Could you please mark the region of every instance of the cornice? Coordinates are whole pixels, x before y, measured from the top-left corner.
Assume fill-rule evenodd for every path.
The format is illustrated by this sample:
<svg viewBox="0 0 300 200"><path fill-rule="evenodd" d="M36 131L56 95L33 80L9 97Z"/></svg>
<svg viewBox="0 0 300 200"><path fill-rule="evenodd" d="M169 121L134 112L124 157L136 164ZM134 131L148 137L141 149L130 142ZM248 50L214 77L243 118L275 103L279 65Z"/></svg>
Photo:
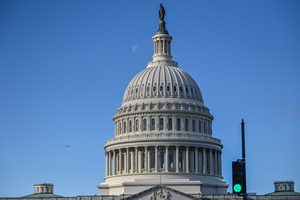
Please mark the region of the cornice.
<svg viewBox="0 0 300 200"><path fill-rule="evenodd" d="M149 142L170 142L174 143L175 141L180 142L192 142L207 143L219 146L222 148L223 146L220 139L215 138L208 136L200 134L177 133L151 133L149 134L136 134L132 135L128 134L126 135L120 136L107 140L105 145L104 146L105 149L110 146L112 145L121 144L141 142L144 142L149 144Z"/></svg>

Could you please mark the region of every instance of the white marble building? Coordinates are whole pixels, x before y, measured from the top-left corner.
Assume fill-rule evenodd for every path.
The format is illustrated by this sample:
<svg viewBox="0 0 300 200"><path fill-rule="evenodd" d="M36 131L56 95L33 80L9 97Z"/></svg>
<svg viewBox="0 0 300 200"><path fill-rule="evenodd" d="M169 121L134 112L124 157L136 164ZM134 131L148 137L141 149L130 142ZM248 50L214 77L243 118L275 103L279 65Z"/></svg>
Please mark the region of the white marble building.
<svg viewBox="0 0 300 200"><path fill-rule="evenodd" d="M201 194L223 194L227 193L228 184L222 181L222 144L219 139L213 137L212 128L213 117L210 113L209 108L205 106L200 88L192 77L178 66L178 63L172 60L171 49L172 36L167 33L165 20L161 19L159 23L159 29L152 38L154 45L154 51L153 60L148 63L147 67L135 76L130 82L125 91L122 104L113 118L114 124L114 138L107 141L104 147L106 156L106 173L105 182L98 185L100 195L132 195L160 184L187 194L197 196Z"/></svg>

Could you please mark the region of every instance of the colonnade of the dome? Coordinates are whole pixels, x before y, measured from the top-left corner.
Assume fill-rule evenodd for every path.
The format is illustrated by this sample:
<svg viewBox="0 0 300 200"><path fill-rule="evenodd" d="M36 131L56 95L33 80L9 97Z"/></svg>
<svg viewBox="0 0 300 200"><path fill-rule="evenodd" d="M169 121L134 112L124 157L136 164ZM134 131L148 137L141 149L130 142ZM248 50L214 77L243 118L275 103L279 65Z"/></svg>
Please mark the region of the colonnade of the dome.
<svg viewBox="0 0 300 200"><path fill-rule="evenodd" d="M222 176L221 155L221 149L217 149L205 147L197 146L167 145L163 146L142 146L138 145L134 147L114 147L114 149L106 150L106 178L114 176L129 174L154 173L164 172L165 173L171 172L182 173L187 173L206 174L218 176Z"/></svg>
<svg viewBox="0 0 300 200"><path fill-rule="evenodd" d="M115 136L120 136L126 134L131 134L155 131L182 132L198 133L201 134L212 135L211 120L203 117L194 117L183 115L173 116L167 113L165 117L163 114L154 114L156 115L132 116L119 118L115 120Z"/></svg>

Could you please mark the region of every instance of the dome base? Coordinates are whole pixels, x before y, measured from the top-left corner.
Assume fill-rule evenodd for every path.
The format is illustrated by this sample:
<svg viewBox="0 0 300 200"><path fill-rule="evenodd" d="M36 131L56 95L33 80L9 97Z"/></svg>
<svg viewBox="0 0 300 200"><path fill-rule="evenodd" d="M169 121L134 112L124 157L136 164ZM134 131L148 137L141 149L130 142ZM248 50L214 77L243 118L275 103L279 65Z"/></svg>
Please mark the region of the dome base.
<svg viewBox="0 0 300 200"><path fill-rule="evenodd" d="M193 174L193 173L182 175L184 174L176 175L176 173L172 174L156 173L158 174L148 174L134 175L119 177L114 177L106 179L105 183L98 184L99 194L102 195L121 195L123 194L127 196L135 194L148 189L157 185L165 185L169 187L179 191L190 195L207 194L226 194L227 192L228 184L222 181L220 177L206 176L205 175L201 176Z"/></svg>

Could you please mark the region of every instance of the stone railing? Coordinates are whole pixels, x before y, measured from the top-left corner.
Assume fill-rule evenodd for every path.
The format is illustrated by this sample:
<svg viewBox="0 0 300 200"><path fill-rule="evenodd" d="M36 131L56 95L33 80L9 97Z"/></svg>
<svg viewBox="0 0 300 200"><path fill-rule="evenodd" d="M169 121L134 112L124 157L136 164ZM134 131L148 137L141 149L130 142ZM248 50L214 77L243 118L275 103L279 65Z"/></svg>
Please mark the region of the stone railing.
<svg viewBox="0 0 300 200"><path fill-rule="evenodd" d="M105 146L107 146L113 144L130 142L149 141L153 140L154 141L160 140L177 141L198 141L210 143L214 143L221 144L221 140L208 136L200 134L196 134L176 133L159 133L161 134L154 133L151 133L147 134L139 134L129 135L131 134L116 137L111 139L107 140Z"/></svg>

